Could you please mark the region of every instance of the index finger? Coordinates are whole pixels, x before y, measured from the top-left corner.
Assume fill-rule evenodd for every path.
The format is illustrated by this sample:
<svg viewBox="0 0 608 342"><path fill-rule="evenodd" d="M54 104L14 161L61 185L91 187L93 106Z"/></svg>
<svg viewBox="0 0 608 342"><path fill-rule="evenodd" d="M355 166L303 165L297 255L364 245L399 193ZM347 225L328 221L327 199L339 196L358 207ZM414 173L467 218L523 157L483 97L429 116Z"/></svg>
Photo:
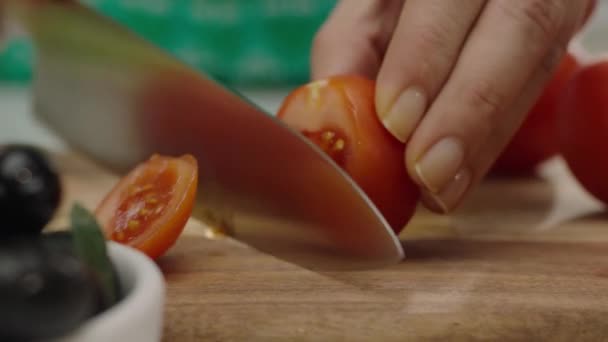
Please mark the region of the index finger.
<svg viewBox="0 0 608 342"><path fill-rule="evenodd" d="M435 197L445 211L452 209L461 199L474 183L483 177L489 166L525 117L526 107L521 107L515 112L512 107L525 89L529 92L537 92L542 88L543 82L530 82L536 79L548 79L564 51L569 33L573 31L577 17L572 15L572 10L578 10L581 5L566 0L554 1L539 0L511 1L494 0L489 2L472 32L449 79L411 139L406 156L408 169L414 180ZM528 89L527 84L534 84L535 89Z"/></svg>

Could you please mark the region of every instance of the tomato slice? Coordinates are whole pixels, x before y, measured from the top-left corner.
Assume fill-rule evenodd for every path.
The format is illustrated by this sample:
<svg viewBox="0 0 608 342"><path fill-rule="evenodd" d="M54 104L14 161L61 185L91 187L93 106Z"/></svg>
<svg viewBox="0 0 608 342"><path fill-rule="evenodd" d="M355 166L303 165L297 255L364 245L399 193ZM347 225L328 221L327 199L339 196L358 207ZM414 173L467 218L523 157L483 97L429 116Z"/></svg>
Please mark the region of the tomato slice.
<svg viewBox="0 0 608 342"><path fill-rule="evenodd" d="M382 125L375 112L374 99L375 82L358 76L344 75L329 78L307 84L296 89L288 95L279 109L277 117L309 139L330 156L354 180L373 202L397 234L404 228L414 214L419 197L419 189L409 177L404 162L405 145L392 136Z"/></svg>
<svg viewBox="0 0 608 342"><path fill-rule="evenodd" d="M159 258L173 245L183 230L192 213L196 196L198 177L198 169L197 162L193 156L187 155L176 157L155 155L138 165L117 183L101 202L96 210L96 216L103 228L106 238L139 249L153 259Z"/></svg>

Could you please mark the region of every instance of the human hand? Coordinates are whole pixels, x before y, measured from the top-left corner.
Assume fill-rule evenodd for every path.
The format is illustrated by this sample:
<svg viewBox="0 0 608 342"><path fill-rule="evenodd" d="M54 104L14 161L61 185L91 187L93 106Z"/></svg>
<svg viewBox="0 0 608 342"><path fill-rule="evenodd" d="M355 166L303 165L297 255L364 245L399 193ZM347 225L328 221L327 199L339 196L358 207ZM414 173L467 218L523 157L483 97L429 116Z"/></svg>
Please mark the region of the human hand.
<svg viewBox="0 0 608 342"><path fill-rule="evenodd" d="M339 74L358 74L377 80L375 99L378 116L389 131L402 142L408 142L405 161L409 174L422 189L424 203L432 210L446 213L457 207L474 185L478 184L519 127L567 50L568 43L588 15L595 1L585 0L364 0L341 0L315 38L312 56L312 77L317 79Z"/></svg>

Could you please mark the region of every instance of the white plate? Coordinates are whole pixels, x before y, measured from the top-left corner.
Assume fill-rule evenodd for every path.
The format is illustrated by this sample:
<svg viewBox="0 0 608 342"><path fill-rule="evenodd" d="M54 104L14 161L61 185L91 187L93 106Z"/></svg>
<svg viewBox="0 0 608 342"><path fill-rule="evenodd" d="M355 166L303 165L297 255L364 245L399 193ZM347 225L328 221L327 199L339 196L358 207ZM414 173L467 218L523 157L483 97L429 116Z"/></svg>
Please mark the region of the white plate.
<svg viewBox="0 0 608 342"><path fill-rule="evenodd" d="M106 311L88 321L72 334L61 339L57 342L119 342L123 341L134 342L153 342L162 340L165 293L165 283L163 275L155 263L149 258L137 250L114 242L108 243L110 257L117 268L124 294L121 301Z"/></svg>

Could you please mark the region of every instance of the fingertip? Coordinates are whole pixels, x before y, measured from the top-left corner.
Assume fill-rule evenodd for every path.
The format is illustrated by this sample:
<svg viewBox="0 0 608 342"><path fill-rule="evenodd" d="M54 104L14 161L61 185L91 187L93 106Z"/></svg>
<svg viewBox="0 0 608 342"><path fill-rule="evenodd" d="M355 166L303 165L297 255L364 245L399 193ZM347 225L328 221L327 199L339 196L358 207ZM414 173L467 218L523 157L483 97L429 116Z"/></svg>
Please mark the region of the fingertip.
<svg viewBox="0 0 608 342"><path fill-rule="evenodd" d="M423 189L421 197L423 204L429 209L437 213L444 214L448 214L454 211L462 202L466 194L470 189L473 179L471 171L465 167L440 191L435 192Z"/></svg>
<svg viewBox="0 0 608 342"><path fill-rule="evenodd" d="M399 94L397 94L396 100L391 102L390 92L381 91L376 94L377 110L380 119L387 130L400 141L404 143L408 140L416 127L422 119L427 106L427 98L423 90L419 87L414 86L408 88Z"/></svg>
<svg viewBox="0 0 608 342"><path fill-rule="evenodd" d="M375 104L376 110L379 116L381 116L389 110L395 96L395 91L386 86L381 78L378 77L375 90Z"/></svg>
<svg viewBox="0 0 608 342"><path fill-rule="evenodd" d="M445 214L449 212L449 210L445 204L435 195L430 192L422 190L421 193L421 201L425 208L426 208L432 212L438 214Z"/></svg>

